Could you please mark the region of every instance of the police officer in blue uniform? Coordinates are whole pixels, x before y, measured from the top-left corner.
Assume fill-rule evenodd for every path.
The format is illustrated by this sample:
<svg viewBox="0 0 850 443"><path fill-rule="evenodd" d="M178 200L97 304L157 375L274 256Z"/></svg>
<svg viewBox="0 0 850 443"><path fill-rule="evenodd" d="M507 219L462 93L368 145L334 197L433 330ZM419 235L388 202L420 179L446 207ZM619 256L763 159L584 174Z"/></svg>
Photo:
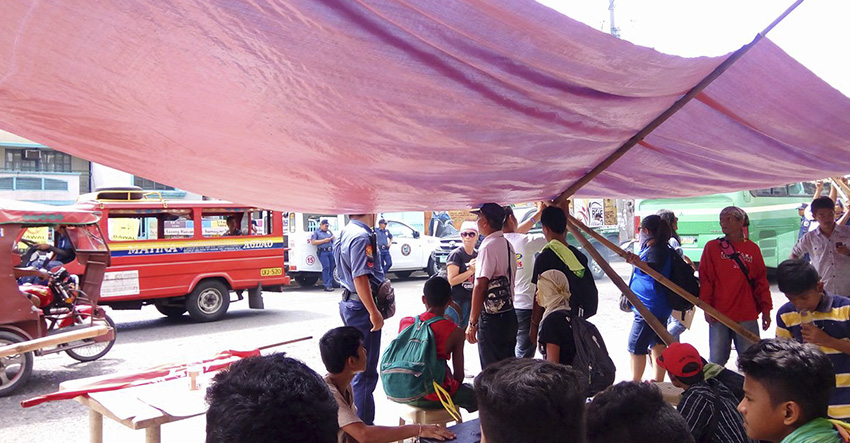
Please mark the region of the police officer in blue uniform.
<svg viewBox="0 0 850 443"><path fill-rule="evenodd" d="M332 253L334 236L332 232L328 230L329 224L327 219L321 220L319 230L314 231L311 237L310 243L316 246L318 258L322 267L322 279L325 291L329 292L333 290L333 274L335 266L333 251Z"/></svg>
<svg viewBox="0 0 850 443"><path fill-rule="evenodd" d="M392 259L390 253L390 247L392 243L393 237L389 230L387 228L387 221L381 218L378 223L378 227L375 231L378 250L379 251L380 263L383 272L385 276L392 265Z"/></svg>
<svg viewBox="0 0 850 443"><path fill-rule="evenodd" d="M345 325L355 327L363 333L364 337L363 345L367 354L367 365L365 371L357 374L351 382L358 415L365 424L370 425L374 424L375 408L373 393L378 381L377 367L380 354L381 329L383 325L383 319L372 297L371 286L380 284L384 279L384 273L378 261L376 237L372 228L376 218L376 214L352 214L350 218L350 222L342 229L334 243L334 257L343 291L342 301L340 303L340 314Z"/></svg>

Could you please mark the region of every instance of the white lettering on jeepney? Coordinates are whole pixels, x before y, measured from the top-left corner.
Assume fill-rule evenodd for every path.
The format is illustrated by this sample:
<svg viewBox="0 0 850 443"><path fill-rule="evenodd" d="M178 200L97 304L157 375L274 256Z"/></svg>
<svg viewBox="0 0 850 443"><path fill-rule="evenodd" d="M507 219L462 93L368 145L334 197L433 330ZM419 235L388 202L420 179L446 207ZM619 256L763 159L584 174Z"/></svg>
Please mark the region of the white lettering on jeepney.
<svg viewBox="0 0 850 443"><path fill-rule="evenodd" d="M244 249L256 249L273 248L273 240L251 240L244 243Z"/></svg>
<svg viewBox="0 0 850 443"><path fill-rule="evenodd" d="M178 252L178 248L174 246L162 247L144 247L130 246L128 250L128 255L146 255L151 254L170 253L174 253Z"/></svg>

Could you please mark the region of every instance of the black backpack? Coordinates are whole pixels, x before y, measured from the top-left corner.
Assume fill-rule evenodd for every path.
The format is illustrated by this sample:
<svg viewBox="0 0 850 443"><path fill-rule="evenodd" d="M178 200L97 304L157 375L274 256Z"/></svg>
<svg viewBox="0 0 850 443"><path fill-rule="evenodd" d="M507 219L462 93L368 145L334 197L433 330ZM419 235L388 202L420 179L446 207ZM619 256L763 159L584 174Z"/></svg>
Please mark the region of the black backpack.
<svg viewBox="0 0 850 443"><path fill-rule="evenodd" d="M582 380L587 380L586 396L590 397L612 385L615 379L616 368L608 353L603 339L597 328L593 324L581 317L568 312L565 319L570 323L576 348L576 353L571 366L583 374Z"/></svg>
<svg viewBox="0 0 850 443"><path fill-rule="evenodd" d="M598 291L591 271L588 266L588 260L585 254L573 246L568 245L569 249L573 252L585 269L582 277L579 277L572 272L566 269L565 274L568 280L571 294L570 301L570 306L573 312L579 313L582 318L587 319L591 317L597 313L598 305Z"/></svg>
<svg viewBox="0 0 850 443"><path fill-rule="evenodd" d="M693 268L688 264L684 260L673 248L668 246L671 263L671 274L669 279L674 283L695 297L699 297L700 291L699 284L699 280L694 274ZM684 311L691 309L694 305L671 290L665 287L668 303L673 310Z"/></svg>

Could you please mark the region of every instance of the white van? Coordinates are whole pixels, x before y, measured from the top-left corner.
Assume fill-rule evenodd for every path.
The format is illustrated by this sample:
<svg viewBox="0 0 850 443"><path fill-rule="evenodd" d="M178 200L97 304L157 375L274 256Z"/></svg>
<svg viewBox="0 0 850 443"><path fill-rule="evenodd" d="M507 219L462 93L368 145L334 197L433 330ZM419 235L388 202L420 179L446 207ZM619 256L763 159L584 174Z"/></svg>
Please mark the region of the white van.
<svg viewBox="0 0 850 443"><path fill-rule="evenodd" d="M309 242L313 232L318 229L321 220L328 219L330 231L337 235L348 220L348 215L333 215L314 213L300 213L290 212L284 213L283 226L288 250L287 253L288 275L294 279L302 286L313 286L321 277L322 266L318 259L316 247ZM440 243L438 238L422 235L405 223L388 219L387 228L393 234L394 242L390 249L393 265L389 271L401 278L406 278L416 271L425 271L430 277L438 272L435 251L439 249Z"/></svg>

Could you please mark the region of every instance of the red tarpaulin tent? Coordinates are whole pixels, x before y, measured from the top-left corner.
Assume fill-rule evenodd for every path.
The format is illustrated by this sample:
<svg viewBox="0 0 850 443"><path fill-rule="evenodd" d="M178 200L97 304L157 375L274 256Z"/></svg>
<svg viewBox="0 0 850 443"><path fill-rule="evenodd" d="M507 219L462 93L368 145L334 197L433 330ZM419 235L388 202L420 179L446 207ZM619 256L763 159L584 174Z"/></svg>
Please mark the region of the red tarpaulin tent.
<svg viewBox="0 0 850 443"><path fill-rule="evenodd" d="M716 68L726 57L688 59L662 54L604 34L534 2L517 0L424 2L397 0L350 2L322 1L187 1L155 2L124 0L93 2L21 0L0 5L0 128L77 156L202 194L279 209L355 212L462 208L486 201L513 202L555 197L600 163ZM673 197L763 187L849 171L850 101L765 39L652 134L578 192L579 196Z"/></svg>

